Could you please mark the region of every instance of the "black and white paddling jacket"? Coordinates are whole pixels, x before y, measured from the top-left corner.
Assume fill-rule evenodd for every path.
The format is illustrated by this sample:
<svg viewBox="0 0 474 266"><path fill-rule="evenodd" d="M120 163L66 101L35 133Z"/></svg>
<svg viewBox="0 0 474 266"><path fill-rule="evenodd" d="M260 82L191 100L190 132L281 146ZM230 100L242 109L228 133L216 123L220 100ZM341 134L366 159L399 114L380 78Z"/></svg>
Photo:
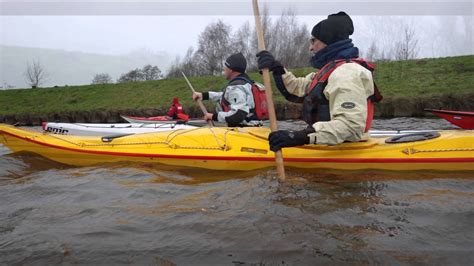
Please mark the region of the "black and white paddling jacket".
<svg viewBox="0 0 474 266"><path fill-rule="evenodd" d="M211 91L207 92L203 92L203 100L211 100L218 103L213 119L215 121L228 123L226 124L231 127L238 126L257 126L263 123L256 118L254 112L255 105L252 92L252 85L248 82L250 79L246 74L242 74L237 77L229 81L227 85L219 92Z"/></svg>

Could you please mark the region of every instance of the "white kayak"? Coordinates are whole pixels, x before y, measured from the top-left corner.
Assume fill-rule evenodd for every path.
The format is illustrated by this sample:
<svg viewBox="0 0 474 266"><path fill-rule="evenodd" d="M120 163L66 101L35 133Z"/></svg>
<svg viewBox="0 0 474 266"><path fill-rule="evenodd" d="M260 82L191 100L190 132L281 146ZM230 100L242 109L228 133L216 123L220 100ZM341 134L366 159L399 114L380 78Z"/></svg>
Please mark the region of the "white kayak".
<svg viewBox="0 0 474 266"><path fill-rule="evenodd" d="M48 122L43 122L42 127L45 132L56 134L64 135L87 136L100 136L126 134L134 134L178 130L198 128L196 126L188 125L184 124L160 123L151 124L135 123L102 124L82 123L70 123Z"/></svg>
<svg viewBox="0 0 474 266"><path fill-rule="evenodd" d="M167 122L163 123L155 123L151 124L145 123L129 123L107 124L75 123L44 122L42 125L44 131L50 133L64 135L89 136L102 136L120 134L135 134L165 131L196 128L202 126L206 126L208 123L197 123L193 125L172 123ZM371 137L385 137L394 136L417 133L438 132L440 130L370 130L369 133Z"/></svg>

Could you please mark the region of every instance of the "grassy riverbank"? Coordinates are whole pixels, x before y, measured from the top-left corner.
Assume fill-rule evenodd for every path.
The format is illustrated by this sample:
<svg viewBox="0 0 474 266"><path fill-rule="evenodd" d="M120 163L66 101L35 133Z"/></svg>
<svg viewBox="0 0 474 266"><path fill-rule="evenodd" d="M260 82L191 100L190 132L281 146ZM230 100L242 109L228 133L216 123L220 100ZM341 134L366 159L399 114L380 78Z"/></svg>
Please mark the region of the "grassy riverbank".
<svg viewBox="0 0 474 266"><path fill-rule="evenodd" d="M170 79L144 82L100 85L72 86L67 87L12 90L0 91L0 116L15 115L45 115L66 112L81 112L134 110L158 108L162 109L169 106L173 97L178 96L184 106L194 105L190 99L190 91L183 78ZM403 98L412 99L420 99L428 96L433 101L443 98L442 94L471 101L474 89L474 55L456 57L415 60L399 62L378 62L375 78L378 85L384 96L389 99ZM224 77L195 77L189 79L197 90L219 90L225 83ZM292 70L297 76L301 76L313 70L308 68ZM281 103L285 102L279 93L275 92L275 103ZM249 75L254 79L261 82L261 76L256 72ZM467 99L468 95L471 99Z"/></svg>

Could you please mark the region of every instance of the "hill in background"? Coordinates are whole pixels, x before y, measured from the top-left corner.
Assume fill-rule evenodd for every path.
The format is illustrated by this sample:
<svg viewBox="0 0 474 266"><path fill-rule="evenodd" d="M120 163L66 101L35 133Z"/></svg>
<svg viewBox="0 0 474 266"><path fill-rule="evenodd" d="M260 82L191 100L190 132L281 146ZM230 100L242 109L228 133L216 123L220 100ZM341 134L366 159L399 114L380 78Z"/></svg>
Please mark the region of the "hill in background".
<svg viewBox="0 0 474 266"><path fill-rule="evenodd" d="M28 88L24 75L28 63L38 59L44 67L48 74L48 79L41 87L47 87L71 85L83 85L90 84L95 74L102 73L108 73L114 80L118 79L121 74L127 72L132 69L140 68L147 64L156 65L164 72L167 70L171 63L171 56L165 53L155 53L148 50L139 50L122 56L96 54L49 49L0 45L0 87L5 88L9 85L18 88Z"/></svg>

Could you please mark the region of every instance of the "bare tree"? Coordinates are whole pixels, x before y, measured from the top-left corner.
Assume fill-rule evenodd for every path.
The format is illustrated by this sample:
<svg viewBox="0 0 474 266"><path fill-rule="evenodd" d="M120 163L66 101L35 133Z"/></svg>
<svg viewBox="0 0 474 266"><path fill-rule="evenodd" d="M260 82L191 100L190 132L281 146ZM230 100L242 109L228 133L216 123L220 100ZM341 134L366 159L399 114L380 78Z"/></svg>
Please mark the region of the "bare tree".
<svg viewBox="0 0 474 266"><path fill-rule="evenodd" d="M182 66L182 71L186 73L189 73L189 75L194 76L204 75L208 74L208 66L207 66L202 54L198 52L195 52L193 48L189 48L184 58ZM180 72L178 76L182 77Z"/></svg>
<svg viewBox="0 0 474 266"><path fill-rule="evenodd" d="M229 49L230 43L230 37L231 25L225 24L222 20L218 20L216 23L212 23L206 27L204 31L200 34L198 44L198 50L197 52L199 55L206 68L206 74L215 75L220 74L223 68L222 64L225 59L230 53Z"/></svg>
<svg viewBox="0 0 474 266"><path fill-rule="evenodd" d="M144 80L157 80L162 78L163 76L160 69L156 66L149 65L145 65L142 70Z"/></svg>
<svg viewBox="0 0 474 266"><path fill-rule="evenodd" d="M8 82L3 82L3 85L0 85L0 90L4 90L11 89L15 88L15 86L7 83Z"/></svg>
<svg viewBox="0 0 474 266"><path fill-rule="evenodd" d="M438 16L437 21L438 26L437 30L431 33L430 37L432 40L433 57L438 57L442 55L463 55L474 54L474 47L473 43L474 33L474 17L472 16Z"/></svg>
<svg viewBox="0 0 474 266"><path fill-rule="evenodd" d="M118 80L117 81L118 83L131 82L136 82L143 81L144 79L144 75L141 70L137 68L137 69L129 71L128 73L122 74Z"/></svg>
<svg viewBox="0 0 474 266"><path fill-rule="evenodd" d="M208 70L206 66L202 61L201 54L197 52L195 52L193 48L189 47L182 61L178 56L175 61L170 68L168 72L167 77L182 77L181 71L183 72L188 76L197 76L204 75L208 74Z"/></svg>
<svg viewBox="0 0 474 266"><path fill-rule="evenodd" d="M247 63L247 71L253 71L257 70L256 56L255 58L256 51L252 45L253 38L252 37L252 33L249 22L245 22L235 33L231 39L231 45L233 48L232 54L233 53L241 52L246 59Z"/></svg>
<svg viewBox="0 0 474 266"><path fill-rule="evenodd" d="M365 58L367 60L371 62L377 61L378 58L379 60L379 54L376 42L374 39L371 44L366 53Z"/></svg>
<svg viewBox="0 0 474 266"><path fill-rule="evenodd" d="M112 83L112 79L110 75L106 73L100 73L95 75L92 81L92 84L107 84Z"/></svg>
<svg viewBox="0 0 474 266"><path fill-rule="evenodd" d="M40 62L39 60L36 60L31 63L27 63L27 68L24 74L27 82L32 88L36 88L46 81L48 75L44 68Z"/></svg>
<svg viewBox="0 0 474 266"><path fill-rule="evenodd" d="M264 38L265 46L266 46L266 50L271 51L273 51L272 32L272 22L271 18L269 14L269 8L267 4L264 4L262 9L260 13L260 16ZM253 51L255 51L255 53L259 53L258 44L258 40L256 32L256 28L254 27L252 35L252 43Z"/></svg>
<svg viewBox="0 0 474 266"><path fill-rule="evenodd" d="M181 60L178 56L168 72L167 77L181 77L181 71L185 72L187 76L210 75L220 74L223 68L222 64L228 55L238 52L241 52L247 60L247 71L253 71L257 70L257 64L255 55L258 51L257 38L256 39L255 29L252 30L248 22L244 24L233 34L231 34L231 27L219 20L218 22L208 25L199 37L199 46L196 52L191 46ZM285 11L276 22L272 21L269 15L268 7L265 5L261 14L262 23L266 45L266 49L273 53L275 57L279 60L287 67L300 67L309 66L310 54L308 50L309 43L308 36L308 30L305 24L299 24L295 13L291 10Z"/></svg>
<svg viewBox="0 0 474 266"><path fill-rule="evenodd" d="M298 67L309 66L310 54L308 50L309 45L308 30L305 24L300 25L297 19L297 17L294 11L289 9L282 13L282 15L272 24L270 28L272 45L270 50L281 63L287 67Z"/></svg>
<svg viewBox="0 0 474 266"><path fill-rule="evenodd" d="M169 78L173 78L180 77L181 71L181 60L179 56L176 56L175 60L171 65L166 76ZM192 47L189 48L192 49Z"/></svg>
<svg viewBox="0 0 474 266"><path fill-rule="evenodd" d="M395 59L400 60L406 60L413 59L417 56L418 50L418 41L415 36L415 31L413 27L407 24L405 24L402 28L402 39L395 44Z"/></svg>
<svg viewBox="0 0 474 266"><path fill-rule="evenodd" d="M371 40L376 40L376 47L377 52L372 56L374 56L373 61L389 61L397 58L397 46L403 42L402 39L404 39L404 30L410 22L405 18L394 16L374 16L371 20L371 30L366 30L364 34L368 35L364 38ZM369 53L370 48L369 46L367 54Z"/></svg>
<svg viewBox="0 0 474 266"><path fill-rule="evenodd" d="M291 68L309 66L310 54L308 50L309 42L307 26L298 22L295 12L291 9L285 10L277 20L273 21L269 15L268 6L264 5L263 10L261 13L262 26L264 33L264 37L266 46L266 50L270 51L284 66ZM255 31L254 29L252 41L252 54L255 55L258 51L258 44Z"/></svg>

